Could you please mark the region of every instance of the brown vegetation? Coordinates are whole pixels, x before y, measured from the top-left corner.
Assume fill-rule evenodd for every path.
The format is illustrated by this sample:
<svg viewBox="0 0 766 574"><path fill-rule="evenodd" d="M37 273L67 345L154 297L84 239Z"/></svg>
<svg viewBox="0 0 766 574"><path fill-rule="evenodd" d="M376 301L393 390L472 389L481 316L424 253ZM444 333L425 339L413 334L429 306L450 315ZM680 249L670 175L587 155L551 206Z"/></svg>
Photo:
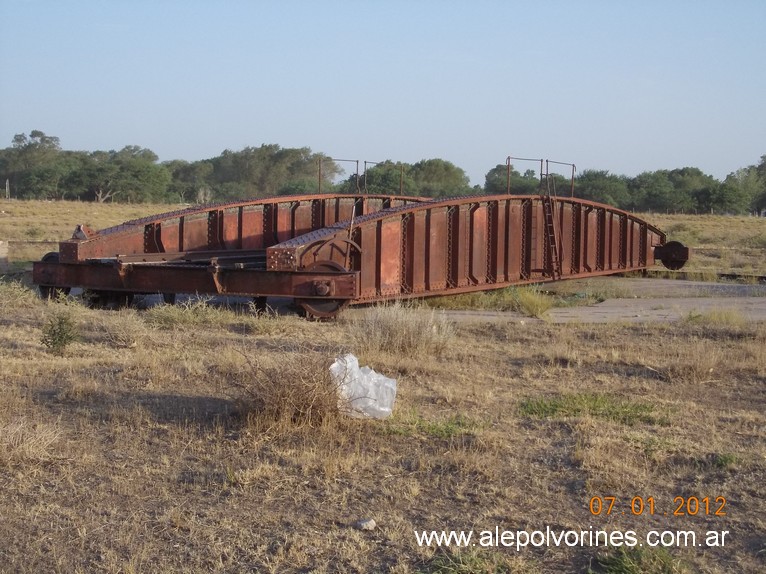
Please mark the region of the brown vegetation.
<svg viewBox="0 0 766 574"><path fill-rule="evenodd" d="M3 283L0 343L0 498L3 502L0 551L7 571L108 572L186 571L343 572L579 572L635 562L647 571L760 572L766 565L763 539L764 413L764 325L702 314L673 325L446 324L432 311L396 306L391 319L378 309L357 310L335 323L311 323L292 317L263 316L204 304L113 312L89 310L71 302L41 302L20 285ZM726 548L623 552L600 548L442 549L418 547L413 530L494 529L546 528L667 529L731 531ZM384 422L341 417L320 392L309 405L323 416L302 416L308 391L326 388L326 368L337 353L355 352L363 363L399 381L394 415ZM377 328L364 337L364 323L380 326L386 320L402 331L415 325L439 336L420 349L376 344ZM51 354L40 341L45 324L65 310L81 333L62 357ZM675 496L727 497L726 516L671 516ZM592 496L616 496L622 509L606 519L589 513ZM655 516L621 515L634 496L656 498ZM369 533L353 528L355 520L372 516L379 526Z"/></svg>
<svg viewBox="0 0 766 574"><path fill-rule="evenodd" d="M142 310L93 311L71 300L44 303L23 283L0 281L0 571L17 572L422 572L760 572L766 568L763 487L766 465L765 326L732 311L696 313L675 324L550 325L541 321L451 324L434 310L401 305L353 310L336 322L316 323L199 301ZM724 548L614 548L440 549L417 546L414 530L489 529L583 529L731 531ZM34 217L37 239L65 239L78 222L99 228L148 213L147 206L73 204L53 211L43 202L9 202L1 206L0 236L15 240L30 236ZM326 367L345 351L399 382L394 416L384 421L350 419L338 413ZM685 217L674 233L708 233L713 246L756 249L761 219ZM479 296L475 306L506 304L532 315L545 315L536 291L531 289ZM726 515L673 516L674 497L726 497ZM44 332L66 316L75 335L57 355L45 344ZM609 517L592 515L588 505L593 496L615 496L621 507ZM656 514L630 515L632 498L655 497ZM357 531L353 523L369 516L378 523L375 531ZM668 229L681 216L646 217ZM608 296L619 296L620 286L610 282ZM605 295L602 287L586 296L595 300Z"/></svg>
<svg viewBox="0 0 766 574"><path fill-rule="evenodd" d="M669 239L680 241L694 249L693 257L684 269L690 271L766 275L766 259L763 254L766 249L766 218L744 216L644 214L641 217L654 224L667 233Z"/></svg>

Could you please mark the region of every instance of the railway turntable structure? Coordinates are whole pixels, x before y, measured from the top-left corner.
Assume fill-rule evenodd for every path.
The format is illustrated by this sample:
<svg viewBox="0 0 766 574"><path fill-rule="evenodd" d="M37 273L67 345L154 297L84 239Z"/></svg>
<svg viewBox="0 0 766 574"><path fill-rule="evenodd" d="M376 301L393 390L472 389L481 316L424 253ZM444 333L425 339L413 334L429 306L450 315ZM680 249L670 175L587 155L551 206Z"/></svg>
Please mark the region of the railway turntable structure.
<svg viewBox="0 0 766 574"><path fill-rule="evenodd" d="M309 317L331 318L347 305L495 289L509 286L644 270L660 262L670 269L680 269L689 257L689 249L677 242L668 242L663 231L630 213L600 203L552 195L480 195L438 199L358 193L283 196L194 207L135 220L97 232L78 225L73 236L33 266L33 279L45 298L80 286L94 305L110 306L130 303L134 294L163 294L166 302L173 302L178 293L249 296L261 303L273 296L293 298Z"/></svg>

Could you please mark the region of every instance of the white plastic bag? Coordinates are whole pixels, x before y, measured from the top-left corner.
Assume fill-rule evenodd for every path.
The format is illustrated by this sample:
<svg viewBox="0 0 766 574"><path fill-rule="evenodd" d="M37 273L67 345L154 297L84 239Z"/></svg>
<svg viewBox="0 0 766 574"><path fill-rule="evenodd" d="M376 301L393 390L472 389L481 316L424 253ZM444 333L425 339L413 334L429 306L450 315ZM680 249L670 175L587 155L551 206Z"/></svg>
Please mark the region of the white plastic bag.
<svg viewBox="0 0 766 574"><path fill-rule="evenodd" d="M359 367L358 359L351 353L337 359L330 367L330 371L339 389L339 400L341 408L347 411L352 416L360 418L369 417L380 419L390 416L393 409L396 393L396 380L384 376L367 367Z"/></svg>

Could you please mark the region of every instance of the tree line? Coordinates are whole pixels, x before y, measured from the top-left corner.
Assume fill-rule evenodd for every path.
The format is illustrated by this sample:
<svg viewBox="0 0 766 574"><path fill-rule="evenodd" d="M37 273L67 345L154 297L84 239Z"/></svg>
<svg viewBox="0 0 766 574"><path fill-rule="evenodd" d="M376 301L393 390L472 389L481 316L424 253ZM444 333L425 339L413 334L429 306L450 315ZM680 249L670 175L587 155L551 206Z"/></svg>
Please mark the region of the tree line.
<svg viewBox="0 0 766 574"><path fill-rule="evenodd" d="M0 150L0 176L10 197L24 199L64 199L85 201L199 203L302 193L335 192L400 193L405 195L435 197L499 193L538 194L541 180L535 170L527 169L522 173L513 166L498 164L487 172L483 186L471 186L465 171L444 159L426 159L413 164L389 161L365 163L361 174L358 163L351 176L338 180L343 171L340 161L307 148L283 148L275 144L265 144L236 151L226 150L214 158L191 162L180 160L161 162L153 151L137 146L127 146L117 151L72 151L62 149L59 138L35 129L28 134L16 134L10 146ZM644 172L634 177L613 174L603 170L587 170L574 175L573 184L574 196L634 211L736 214L766 212L766 158L764 154L759 163L738 169L721 181L695 167ZM571 183L565 176L551 175L548 179L560 195L569 195Z"/></svg>

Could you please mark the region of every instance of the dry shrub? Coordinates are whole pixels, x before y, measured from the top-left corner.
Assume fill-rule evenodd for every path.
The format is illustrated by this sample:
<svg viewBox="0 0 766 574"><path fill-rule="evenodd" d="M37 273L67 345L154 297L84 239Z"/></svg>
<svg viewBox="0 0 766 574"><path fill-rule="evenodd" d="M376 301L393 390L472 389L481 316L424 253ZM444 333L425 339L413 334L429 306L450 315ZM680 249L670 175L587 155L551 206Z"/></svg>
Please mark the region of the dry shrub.
<svg viewBox="0 0 766 574"><path fill-rule="evenodd" d="M100 314L95 325L96 329L104 338L111 347L121 349L137 347L140 342L145 339L147 331L144 323L134 310L126 309L122 309L114 313L104 313Z"/></svg>
<svg viewBox="0 0 766 574"><path fill-rule="evenodd" d="M150 326L171 330L178 328L227 328L243 334L254 335L268 335L277 334L289 329L290 321L269 309L265 311L259 310L252 302L241 312L224 305L218 305L211 302L211 298L199 297L189 299L173 305L159 305L148 308L145 313L145 320Z"/></svg>
<svg viewBox="0 0 766 574"><path fill-rule="evenodd" d="M160 305L151 307L145 311L146 319L150 324L161 328L170 329L177 327L200 326L213 326L228 322L235 318L234 313L229 310L211 305L209 298L192 298L174 305Z"/></svg>
<svg viewBox="0 0 766 574"><path fill-rule="evenodd" d="M0 310L3 314L20 309L28 309L40 305L41 301L36 292L19 281L15 280L0 280Z"/></svg>
<svg viewBox="0 0 766 574"><path fill-rule="evenodd" d="M329 368L334 360L325 354L312 351L287 352L274 356L252 358L242 353L242 363L236 371L228 373L228 382L236 391L242 408L249 422L259 429L284 429L303 426L317 426L330 424L337 419L340 412L338 383L331 376Z"/></svg>
<svg viewBox="0 0 766 574"><path fill-rule="evenodd" d="M349 332L355 348L362 352L376 352L381 351L409 356L422 355L441 356L455 336L454 324L433 310L417 309L397 301L393 303L377 305L366 309L360 314L348 319Z"/></svg>
<svg viewBox="0 0 766 574"><path fill-rule="evenodd" d="M297 327L299 330L305 328L305 321L301 318L296 316L282 315L269 306L264 310L259 307L254 301L247 304L247 312L242 314L237 315L237 319L231 324L232 329L244 335L267 336L290 334L293 329Z"/></svg>
<svg viewBox="0 0 766 574"><path fill-rule="evenodd" d="M537 288L533 287L523 287L515 290L514 297L514 310L525 314L531 317L543 318L547 312L554 306L554 299L541 291Z"/></svg>

